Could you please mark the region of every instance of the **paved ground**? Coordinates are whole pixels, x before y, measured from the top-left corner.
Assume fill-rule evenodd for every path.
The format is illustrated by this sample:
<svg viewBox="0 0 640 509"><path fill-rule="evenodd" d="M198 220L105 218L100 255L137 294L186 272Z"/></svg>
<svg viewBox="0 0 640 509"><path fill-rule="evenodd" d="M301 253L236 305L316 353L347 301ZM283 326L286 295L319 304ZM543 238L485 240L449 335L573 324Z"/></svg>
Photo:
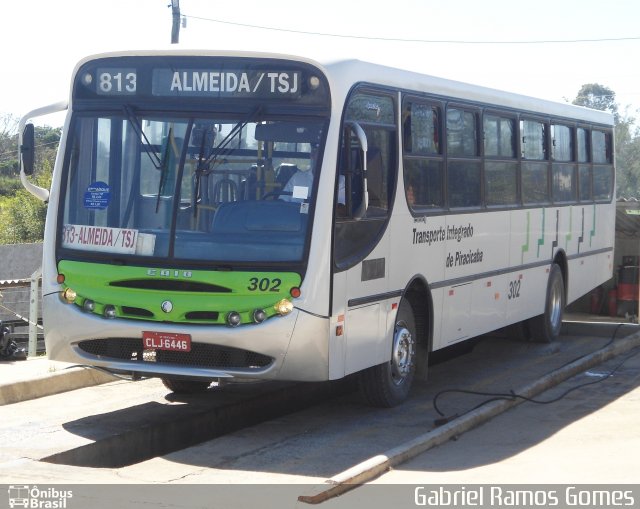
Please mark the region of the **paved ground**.
<svg viewBox="0 0 640 509"><path fill-rule="evenodd" d="M536 400L550 400L581 384L602 380L601 383L586 386L567 395L559 401L548 405L524 403L456 439L425 453L377 479L375 483L454 484L463 483L486 484L514 483L519 484L575 483L586 484L638 484L640 480L640 352L637 348L631 353L620 356L577 376L542 394ZM617 367L616 373L605 379L606 374Z"/></svg>
<svg viewBox="0 0 640 509"><path fill-rule="evenodd" d="M0 483L151 483L236 485L262 483L300 486L298 494L315 493L333 476L433 428L434 416L432 398L437 391L453 387L476 388L521 387L525 381L560 368L577 357L606 345L609 339L575 335L554 345L516 345L502 338L481 343L471 354L434 366L428 388L419 385L410 400L400 409L380 411L360 406L351 394L324 405L276 419L188 449L119 469L91 468L44 463L28 459L34 446L2 448L5 457L0 468ZM580 384L603 380L568 394L556 403L545 405L523 403L484 424L422 454L369 481L370 486L392 485L596 483L601 484L623 483L638 484L640 467L640 356L638 347L585 371L536 397L540 400L549 400ZM89 388L0 407L3 423L19 422L18 413L32 417L28 435L60 433L60 428L41 429L38 419L56 414L74 440L86 439L69 427L87 420L65 417L64 402L74 400L73 412L81 412L83 397L87 405L100 406L100 396L111 393L143 398L135 404L143 406L150 396L162 401L164 391L156 380L139 386L142 392L138 397L126 389L126 382L109 383L101 388ZM0 363L0 395L9 394L21 383L42 387L51 387L51 377L69 378L65 365L41 359L16 363ZM438 403L446 414L463 413L484 398L448 393ZM361 507L358 488L328 502L327 506ZM74 384L98 383L94 380L77 378ZM4 427L2 434L10 441L11 426Z"/></svg>

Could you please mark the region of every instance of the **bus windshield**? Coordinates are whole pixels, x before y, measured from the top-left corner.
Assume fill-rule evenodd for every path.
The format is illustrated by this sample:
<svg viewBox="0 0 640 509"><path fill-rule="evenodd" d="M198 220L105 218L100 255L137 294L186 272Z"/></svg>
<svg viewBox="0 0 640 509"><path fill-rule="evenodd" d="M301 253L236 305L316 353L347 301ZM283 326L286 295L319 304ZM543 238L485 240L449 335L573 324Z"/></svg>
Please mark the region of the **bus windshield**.
<svg viewBox="0 0 640 509"><path fill-rule="evenodd" d="M241 113L194 115L140 112L125 105L119 113L79 113L72 121L62 189L60 247L66 250L85 251L74 256L86 257L89 251L117 257L155 257L167 260L214 262L231 265L235 262L299 262L303 260L310 214L313 207L319 164L316 151L324 142L325 122L317 117L286 117L262 114L260 107Z"/></svg>

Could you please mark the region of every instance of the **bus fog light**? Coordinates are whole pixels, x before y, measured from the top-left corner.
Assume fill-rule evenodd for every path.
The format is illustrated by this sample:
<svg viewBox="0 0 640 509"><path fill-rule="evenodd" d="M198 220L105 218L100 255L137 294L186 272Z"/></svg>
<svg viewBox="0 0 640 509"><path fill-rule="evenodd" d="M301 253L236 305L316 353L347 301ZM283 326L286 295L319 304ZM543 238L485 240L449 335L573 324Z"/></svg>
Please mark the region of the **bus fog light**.
<svg viewBox="0 0 640 509"><path fill-rule="evenodd" d="M85 299L83 303L82 307L85 312L93 312L95 309L95 302L89 299Z"/></svg>
<svg viewBox="0 0 640 509"><path fill-rule="evenodd" d="M232 327L237 327L241 322L241 317L239 313L234 311L231 312L226 316L227 324Z"/></svg>
<svg viewBox="0 0 640 509"><path fill-rule="evenodd" d="M66 302L72 304L70 303L76 302L75 301L77 297L77 293L73 290L74 289L68 288L63 291L62 296L63 298Z"/></svg>
<svg viewBox="0 0 640 509"><path fill-rule="evenodd" d="M262 323L266 318L266 314L264 310L262 309L255 309L253 313L253 318L254 322L258 323Z"/></svg>
<svg viewBox="0 0 640 509"><path fill-rule="evenodd" d="M104 309L104 314L105 318L109 318L109 319L117 317L116 316L116 310L115 306L111 305L106 305Z"/></svg>
<svg viewBox="0 0 640 509"><path fill-rule="evenodd" d="M277 303L274 307L275 311L279 314L283 316L288 314L292 311L294 306L293 305L290 301L286 299L283 299Z"/></svg>

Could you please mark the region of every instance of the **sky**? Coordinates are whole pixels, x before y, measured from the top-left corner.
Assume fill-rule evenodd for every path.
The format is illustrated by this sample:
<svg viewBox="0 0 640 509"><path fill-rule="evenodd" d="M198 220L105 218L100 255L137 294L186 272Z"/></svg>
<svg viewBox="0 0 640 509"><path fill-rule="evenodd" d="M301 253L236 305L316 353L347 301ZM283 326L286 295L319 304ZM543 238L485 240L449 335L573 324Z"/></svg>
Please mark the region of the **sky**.
<svg viewBox="0 0 640 509"><path fill-rule="evenodd" d="M614 91L621 110L640 117L640 68L637 63L640 52L640 3L636 0L429 0L319 0L315 2L296 0L180 0L181 13L186 17L186 27L181 28L179 48L191 48L271 51L314 58L320 61L355 58L452 79L561 102L574 99L583 83L601 83ZM162 49L170 46L171 22L170 0L22 0L3 3L0 33L0 115L20 116L37 107L68 99L72 71L79 60L94 53L127 49ZM55 126L63 122L56 115L40 122Z"/></svg>

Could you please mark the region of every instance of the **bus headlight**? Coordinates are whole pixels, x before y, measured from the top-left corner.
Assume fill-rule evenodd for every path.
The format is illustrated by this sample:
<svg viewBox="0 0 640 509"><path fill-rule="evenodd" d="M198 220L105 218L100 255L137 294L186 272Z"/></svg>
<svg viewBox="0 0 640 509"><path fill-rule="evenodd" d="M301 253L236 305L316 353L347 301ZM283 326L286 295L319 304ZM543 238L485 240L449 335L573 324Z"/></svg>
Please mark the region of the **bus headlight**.
<svg viewBox="0 0 640 509"><path fill-rule="evenodd" d="M83 303L82 308L85 312L93 312L95 309L95 302L89 299L85 299Z"/></svg>
<svg viewBox="0 0 640 509"><path fill-rule="evenodd" d="M71 288L67 288L62 292L62 297L66 302L70 304L74 303L77 297L77 293L72 289Z"/></svg>
<svg viewBox="0 0 640 509"><path fill-rule="evenodd" d="M116 309L114 305L106 305L104 308L104 314L105 318L111 319L116 317Z"/></svg>
<svg viewBox="0 0 640 509"><path fill-rule="evenodd" d="M292 302L286 299L283 299L277 303L274 307L275 311L282 316L284 316L292 312L294 306Z"/></svg>
<svg viewBox="0 0 640 509"><path fill-rule="evenodd" d="M237 327L241 322L241 317L239 313L235 311L233 311L228 313L226 318L227 322L227 324L231 327Z"/></svg>
<svg viewBox="0 0 640 509"><path fill-rule="evenodd" d="M266 314L264 310L262 309L257 309L253 311L253 319L255 323L262 323L266 318Z"/></svg>

